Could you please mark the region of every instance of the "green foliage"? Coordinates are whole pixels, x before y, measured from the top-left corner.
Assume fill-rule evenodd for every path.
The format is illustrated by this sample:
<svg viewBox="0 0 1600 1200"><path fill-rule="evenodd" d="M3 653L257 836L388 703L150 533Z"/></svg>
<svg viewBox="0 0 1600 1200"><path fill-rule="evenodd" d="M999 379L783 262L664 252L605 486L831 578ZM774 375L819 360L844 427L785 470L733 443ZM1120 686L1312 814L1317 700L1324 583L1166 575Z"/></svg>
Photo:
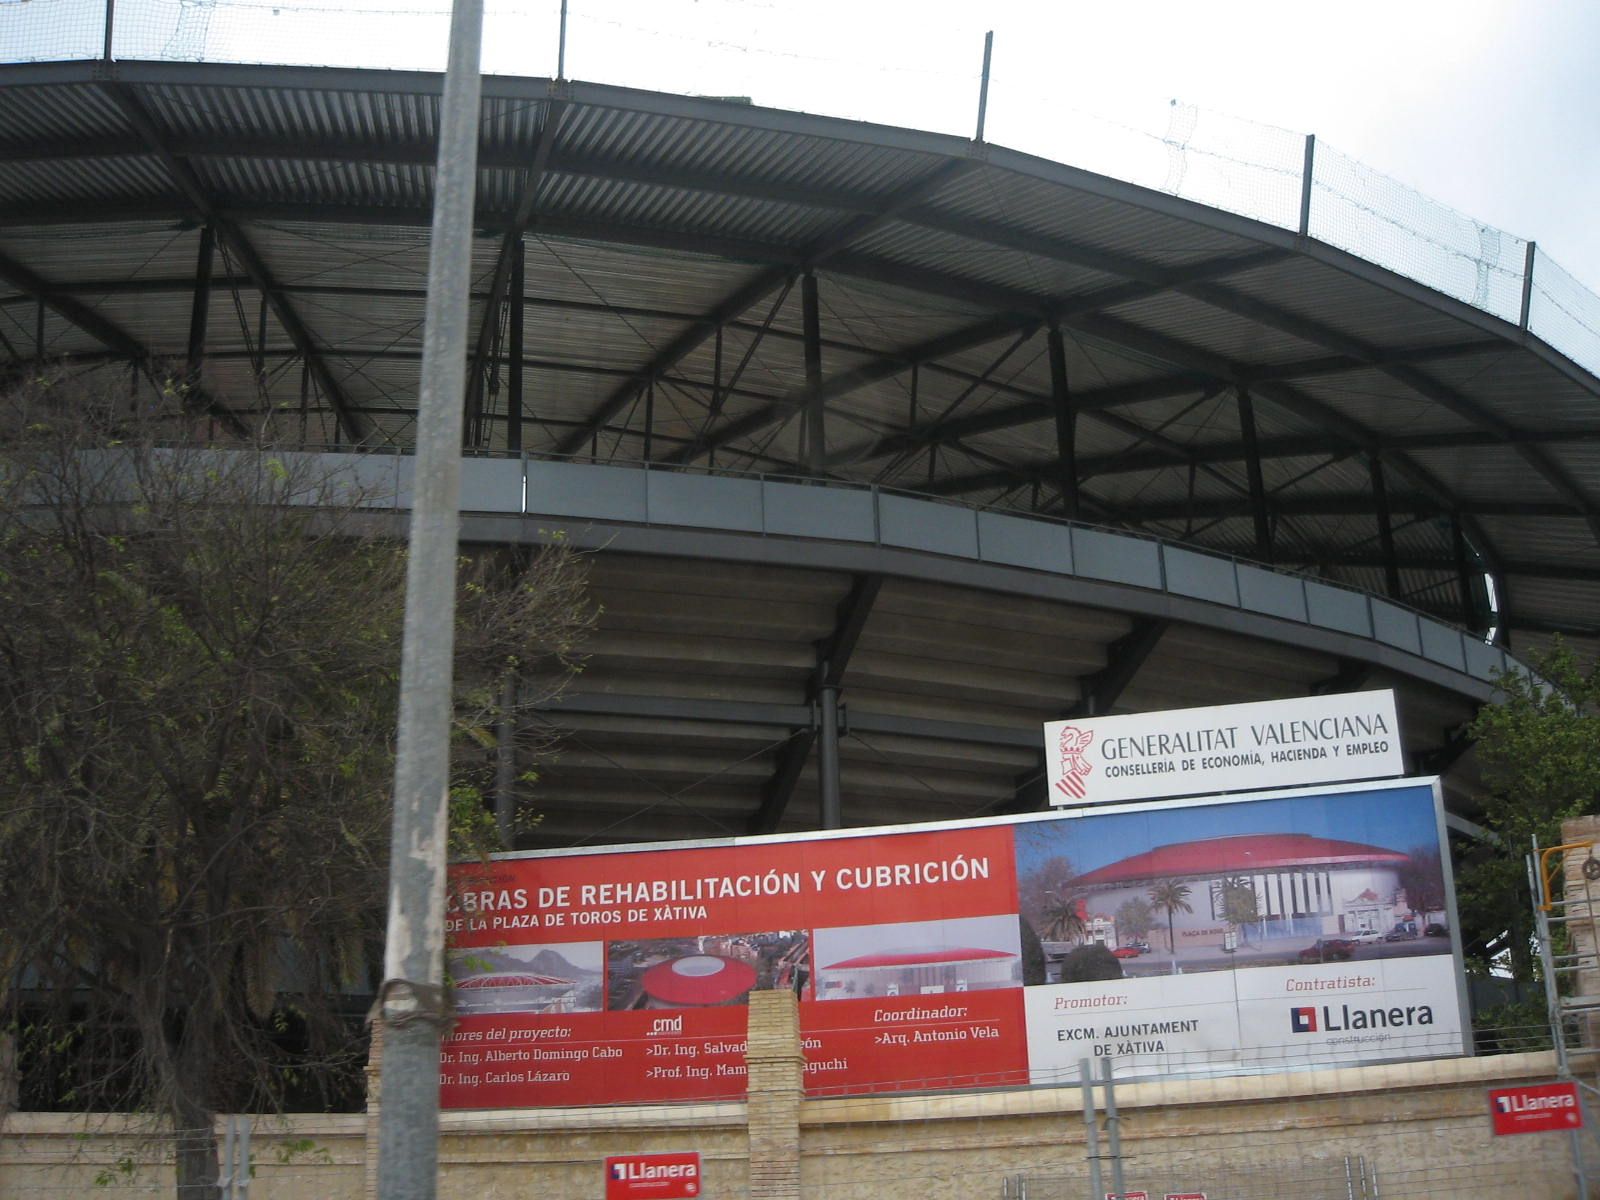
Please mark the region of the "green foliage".
<svg viewBox="0 0 1600 1200"><path fill-rule="evenodd" d="M1595 811L1600 791L1600 675L1593 664L1585 669L1559 638L1549 653L1532 660L1533 675L1516 670L1498 676L1502 702L1482 708L1471 728L1486 787L1476 819L1496 837L1493 843L1477 842L1462 852L1456 868L1457 896L1463 927L1492 937L1504 930L1513 974L1522 980L1534 977L1532 903L1524 861L1536 838L1542 847L1561 842L1561 821ZM1485 959L1485 939L1468 942L1469 954Z"/></svg>
<svg viewBox="0 0 1600 1200"><path fill-rule="evenodd" d="M1473 1025L1476 1045L1480 1052L1527 1052L1551 1049L1553 1038L1549 1015L1544 1001L1531 999L1504 1003L1483 1008L1474 1014Z"/></svg>

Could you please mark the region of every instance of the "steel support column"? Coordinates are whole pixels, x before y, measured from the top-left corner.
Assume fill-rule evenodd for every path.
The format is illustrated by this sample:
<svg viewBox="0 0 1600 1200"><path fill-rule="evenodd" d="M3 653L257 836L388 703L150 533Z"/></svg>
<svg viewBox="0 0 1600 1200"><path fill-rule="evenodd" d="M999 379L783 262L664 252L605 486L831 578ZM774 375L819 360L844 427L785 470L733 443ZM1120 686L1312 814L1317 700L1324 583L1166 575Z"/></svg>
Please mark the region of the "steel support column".
<svg viewBox="0 0 1600 1200"><path fill-rule="evenodd" d="M525 309L525 241L519 234L513 242L510 273L510 292L508 389L506 427L507 449L514 453L521 453L524 416L524 331Z"/></svg>
<svg viewBox="0 0 1600 1200"><path fill-rule="evenodd" d="M1060 719L1066 720L1106 715L1115 704L1146 662L1172 623L1167 619L1147 618L1136 622L1131 630L1106 648L1106 667L1080 680L1080 701L1060 713ZM994 807L995 812L1008 813L1032 811L1048 806L1045 791L1046 764L1042 751L1034 769L1015 778L1013 797Z"/></svg>
<svg viewBox="0 0 1600 1200"><path fill-rule="evenodd" d="M191 389L199 382L207 332L215 245L215 235L211 222L201 226L185 361L185 385ZM189 406L190 402L186 396L184 405Z"/></svg>
<svg viewBox="0 0 1600 1200"><path fill-rule="evenodd" d="M1048 331L1048 344L1052 400L1054 411L1057 446L1057 472L1064 516L1076 520L1080 514L1076 452L1076 414L1072 407L1067 377L1064 341L1060 326L1052 323Z"/></svg>
<svg viewBox="0 0 1600 1200"><path fill-rule="evenodd" d="M1389 503L1381 456L1375 452L1370 458L1370 475L1375 504L1380 549L1384 572L1386 593L1393 599L1401 599L1401 585L1393 531L1392 514Z"/></svg>
<svg viewBox="0 0 1600 1200"><path fill-rule="evenodd" d="M802 299L805 373L804 435L806 471L814 476L822 472L825 459L825 453L819 306L815 273L808 269L802 277Z"/></svg>
<svg viewBox="0 0 1600 1200"><path fill-rule="evenodd" d="M819 829L837 829L841 827L841 809L839 767L839 690L837 683L830 681L828 664L822 663L821 670L823 681L818 689L818 721Z"/></svg>
<svg viewBox="0 0 1600 1200"><path fill-rule="evenodd" d="M647 464L652 460L655 395L655 382L653 378L646 383L644 398L644 427L642 451L642 458Z"/></svg>
<svg viewBox="0 0 1600 1200"><path fill-rule="evenodd" d="M1264 563L1272 560L1272 542L1260 453L1252 401L1248 391L1242 386L1237 388L1239 423L1246 461L1251 509L1253 518L1257 556Z"/></svg>
<svg viewBox="0 0 1600 1200"><path fill-rule="evenodd" d="M839 710L838 693L848 664L882 585L882 575L857 575L847 596L837 605L833 632L816 645L816 669L807 688L812 714L812 728L796 731L786 744L771 779L764 790L761 805L749 823L751 833L768 833L777 830L813 744L819 744L819 812L824 828L837 828L841 820L838 751Z"/></svg>

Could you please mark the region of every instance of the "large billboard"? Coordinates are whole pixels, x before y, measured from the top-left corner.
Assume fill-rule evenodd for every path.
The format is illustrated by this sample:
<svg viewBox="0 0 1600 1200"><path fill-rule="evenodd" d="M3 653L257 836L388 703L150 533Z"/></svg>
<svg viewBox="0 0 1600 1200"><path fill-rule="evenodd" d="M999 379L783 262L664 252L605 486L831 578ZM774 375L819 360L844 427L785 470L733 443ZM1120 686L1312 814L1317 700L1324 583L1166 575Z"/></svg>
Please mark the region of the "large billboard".
<svg viewBox="0 0 1600 1200"><path fill-rule="evenodd" d="M743 1093L745 1008L751 990L786 987L798 994L807 1091L822 1094L1075 1082L1081 1059L1109 1056L1119 1077L1238 1073L1463 1053L1467 1025L1437 782L1410 780L915 827L517 855L459 869L448 923L457 1020L441 1051L441 1103L472 1108L710 1099Z"/></svg>

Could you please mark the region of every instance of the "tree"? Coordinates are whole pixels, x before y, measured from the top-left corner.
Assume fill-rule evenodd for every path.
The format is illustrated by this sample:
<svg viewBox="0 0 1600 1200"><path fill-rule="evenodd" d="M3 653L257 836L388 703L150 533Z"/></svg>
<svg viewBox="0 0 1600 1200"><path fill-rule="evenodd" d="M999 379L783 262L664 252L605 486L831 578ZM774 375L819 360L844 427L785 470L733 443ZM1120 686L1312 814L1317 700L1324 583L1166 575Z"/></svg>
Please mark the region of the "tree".
<svg viewBox="0 0 1600 1200"><path fill-rule="evenodd" d="M1399 869L1398 878L1408 906L1420 915L1444 910L1446 906L1443 865L1439 848L1436 844L1411 847L1408 853L1408 861Z"/></svg>
<svg viewBox="0 0 1600 1200"><path fill-rule="evenodd" d="M1053 895L1045 912L1042 934L1047 941L1064 942L1082 938L1088 929L1084 916L1082 900L1076 897Z"/></svg>
<svg viewBox="0 0 1600 1200"><path fill-rule="evenodd" d="M1476 819L1494 838L1466 846L1457 865L1458 905L1463 927L1475 935L1465 939L1469 956L1485 970L1503 940L1515 978L1533 979L1533 921L1524 860L1536 838L1542 847L1561 843L1561 821L1594 811L1600 791L1600 672L1593 663L1584 667L1558 638L1548 653L1531 658L1532 674L1516 669L1497 676L1502 702L1482 708L1470 728L1486 787Z"/></svg>
<svg viewBox="0 0 1600 1200"><path fill-rule="evenodd" d="M309 460L248 444L226 451L163 448L187 433L181 393L139 415L56 380L41 380L0 397L0 801L0 941L13 955L0 986L26 973L49 1006L29 1010L33 1062L48 1041L77 1106L134 1108L167 1118L175 1135L178 1194L200 1200L217 1195L214 1113L274 1107L294 1089L335 1087L328 1069L358 1056L358 1040L331 997L366 973L382 933L405 555L402 543L360 534L362 493L343 479L313 471ZM493 779L499 698L532 705L545 697L532 686L517 697L499 685L509 672L559 687L594 616L584 594L584 560L559 547L520 562L482 556L463 569L458 654L461 810L469 836L493 829L472 799Z"/></svg>
<svg viewBox="0 0 1600 1200"><path fill-rule="evenodd" d="M1155 924L1154 910L1149 902L1144 898L1135 896L1123 901L1118 907L1114 915L1114 920L1118 935L1123 941L1146 938Z"/></svg>
<svg viewBox="0 0 1600 1200"><path fill-rule="evenodd" d="M1190 887L1174 880L1167 880L1150 887L1148 894L1150 902L1156 911L1165 911L1167 917L1169 937L1169 952L1175 969L1175 936L1174 919L1176 912L1193 913L1192 907L1188 902L1191 891Z"/></svg>
<svg viewBox="0 0 1600 1200"><path fill-rule="evenodd" d="M1226 922L1243 934L1243 941L1248 945L1248 931L1250 924L1260 919L1258 904L1255 888L1251 880L1245 876L1228 876L1216 883L1219 911Z"/></svg>
<svg viewBox="0 0 1600 1200"><path fill-rule="evenodd" d="M1046 858L1035 866L1018 876L1019 912L1038 931L1042 933L1047 923L1047 912L1052 909L1058 896L1076 873L1070 858L1057 854Z"/></svg>

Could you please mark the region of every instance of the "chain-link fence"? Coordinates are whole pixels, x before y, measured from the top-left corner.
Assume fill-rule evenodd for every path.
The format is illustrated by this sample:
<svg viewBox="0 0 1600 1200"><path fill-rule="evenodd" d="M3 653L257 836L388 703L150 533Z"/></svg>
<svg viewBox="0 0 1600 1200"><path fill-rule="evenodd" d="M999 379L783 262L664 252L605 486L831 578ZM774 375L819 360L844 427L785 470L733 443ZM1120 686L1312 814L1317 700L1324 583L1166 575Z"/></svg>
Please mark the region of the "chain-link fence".
<svg viewBox="0 0 1600 1200"><path fill-rule="evenodd" d="M1131 106L1124 122L1065 107L1032 72L999 70L991 82L987 140L1301 232L1529 330L1553 348L1590 371L1600 371L1600 299L1527 241L1442 205L1320 142L1310 154L1304 136L1174 102L1145 113ZM648 7L572 2L567 17L568 73L575 78L704 95L750 97L763 104L967 135L974 129L983 13L908 30L899 12L725 0L659 0ZM15 62L109 58L442 70L450 6L436 0L0 0L0 60ZM560 0L497 0L486 7L483 68L492 75L555 75L562 14Z"/></svg>

